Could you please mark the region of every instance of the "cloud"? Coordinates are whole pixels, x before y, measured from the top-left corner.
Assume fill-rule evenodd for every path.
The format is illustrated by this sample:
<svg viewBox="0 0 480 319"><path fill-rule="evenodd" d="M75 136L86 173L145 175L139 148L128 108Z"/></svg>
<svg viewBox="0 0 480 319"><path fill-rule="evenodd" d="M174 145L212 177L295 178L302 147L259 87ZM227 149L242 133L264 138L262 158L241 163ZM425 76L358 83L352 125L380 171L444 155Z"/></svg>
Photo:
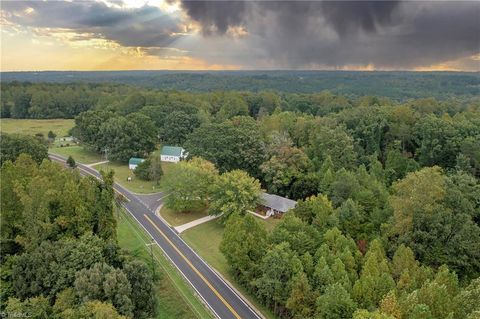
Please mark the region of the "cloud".
<svg viewBox="0 0 480 319"><path fill-rule="evenodd" d="M109 42L122 47L132 48L146 56L158 56L168 59L176 57L199 59L211 64L237 65L245 69L267 68L272 69L306 69L310 68L329 69L359 68L394 69L417 69L439 65L443 66L454 65L456 69L480 70L480 64L477 60L468 58L480 54L480 1L408 1L404 0L316 1L232 1L165 0L179 5L180 11L170 12L161 5L155 6L146 1L144 5L134 7L103 0L103 2L83 1L2 1L2 23L12 29L25 28L38 35L59 37L66 42L95 43L99 46L108 46Z"/></svg>
<svg viewBox="0 0 480 319"><path fill-rule="evenodd" d="M342 68L346 65L373 65L377 68L392 69L406 69L426 65L431 65L477 54L480 50L480 33L478 27L480 16L480 3L471 1L466 2L458 1L422 2L400 1L276 1L224 2L220 5L214 1L182 1L182 7L189 16L201 26L206 37L228 37L227 30L231 27L243 27L249 35L245 40L250 48L255 48L256 54L243 57L242 63L252 68L262 67L271 68ZM236 54L226 47L225 55ZM236 44L229 47L236 50Z"/></svg>
<svg viewBox="0 0 480 319"><path fill-rule="evenodd" d="M31 28L43 29L46 34L49 30L64 29L113 41L123 46L130 47L164 47L169 45L179 38L182 30L179 17L167 14L158 7L146 5L139 8L126 8L114 6L107 6L104 2L81 1L68 2L64 1L48 1L44 2L36 1L7 1L2 4L2 14L6 20L12 23Z"/></svg>

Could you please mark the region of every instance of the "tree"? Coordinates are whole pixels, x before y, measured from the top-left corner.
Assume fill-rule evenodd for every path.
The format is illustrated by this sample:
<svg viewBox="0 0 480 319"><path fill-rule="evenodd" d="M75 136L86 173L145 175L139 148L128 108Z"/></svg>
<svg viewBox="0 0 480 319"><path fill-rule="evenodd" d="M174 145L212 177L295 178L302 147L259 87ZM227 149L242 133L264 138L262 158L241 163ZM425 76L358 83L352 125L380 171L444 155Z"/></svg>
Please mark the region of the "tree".
<svg viewBox="0 0 480 319"><path fill-rule="evenodd" d="M315 310L315 305L316 293L313 292L308 281L306 274L302 272L293 279L292 290L291 294L286 303L286 308L293 314L293 318L303 319L307 318L311 318Z"/></svg>
<svg viewBox="0 0 480 319"><path fill-rule="evenodd" d="M259 223L255 219L252 215L248 214L241 216L234 213L227 222L220 246L220 250L225 257L234 274L242 284L247 285L261 273L260 268L260 262L266 251L267 242L267 233L264 227Z"/></svg>
<svg viewBox="0 0 480 319"><path fill-rule="evenodd" d="M133 304L134 311L133 309L134 318L150 318L155 315L156 303L154 281L151 272L143 262L137 260L133 260L125 265L123 269L132 288L132 293L130 298Z"/></svg>
<svg viewBox="0 0 480 319"><path fill-rule="evenodd" d="M60 314L60 317L66 319L80 319L78 318L93 319L105 318L114 319L127 319L128 317L120 315L112 304L108 302L103 302L96 300L92 301L88 301L84 303L77 308L69 309Z"/></svg>
<svg viewBox="0 0 480 319"><path fill-rule="evenodd" d="M311 225L304 222L294 215L290 213L286 213L282 220L271 233L270 240L273 244L278 244L284 242L288 242L294 251L300 256L308 252L308 253L313 254L316 250L320 241L321 235L317 227Z"/></svg>
<svg viewBox="0 0 480 319"><path fill-rule="evenodd" d="M160 156L152 154L150 157L150 161L149 172L148 170L150 180L155 181L158 186L159 182L163 175L162 161L161 160Z"/></svg>
<svg viewBox="0 0 480 319"><path fill-rule="evenodd" d="M69 156L67 159L66 163L67 163L69 167L74 168L76 167L76 163L72 156Z"/></svg>
<svg viewBox="0 0 480 319"><path fill-rule="evenodd" d="M21 153L29 154L33 160L39 164L45 159L48 158L48 151L47 146L34 137L22 135L14 134L10 134L0 133L0 165L9 160L14 162Z"/></svg>
<svg viewBox="0 0 480 319"><path fill-rule="evenodd" d="M359 310L355 311L353 315L353 319L396 319L396 318L387 314L382 313L378 311L369 312L368 310L362 309Z"/></svg>
<svg viewBox="0 0 480 319"><path fill-rule="evenodd" d="M206 207L210 197L210 190L211 186L215 181L218 172L215 167L211 162L198 158L193 158L188 161L182 161L173 166L166 174L163 179L163 184L169 196L165 198L165 206L178 212L182 212Z"/></svg>
<svg viewBox="0 0 480 319"><path fill-rule="evenodd" d="M410 246L420 261L432 266L438 267L443 264L456 271L460 277L474 278L478 276L480 267L480 228L474 220L477 211L475 201L476 193L471 185L459 175L452 177L444 176L438 167L425 168L417 172L410 173L402 180L393 184L394 194L389 198L394 211L393 232L397 235L396 242Z"/></svg>
<svg viewBox="0 0 480 319"><path fill-rule="evenodd" d="M257 295L268 305L273 308L275 314L282 313L284 307L292 292L292 286L293 280L302 270L301 262L295 254L291 250L288 243L282 243L275 246L265 254L262 260L260 268L262 271L261 276L252 283L257 289Z"/></svg>
<svg viewBox="0 0 480 319"><path fill-rule="evenodd" d="M471 315L474 319L474 314L480 312L480 306L478 302L480 298L480 278L476 278L471 281L468 286L461 290L455 298L454 303L456 306L455 318L471 318L468 316Z"/></svg>
<svg viewBox="0 0 480 319"><path fill-rule="evenodd" d="M100 141L103 135L100 134L100 129L104 123L113 118L117 116L110 111L106 110L89 110L78 115L75 119L75 126L72 131L74 136L81 142L85 144L97 152L101 152L106 145L102 145Z"/></svg>
<svg viewBox="0 0 480 319"><path fill-rule="evenodd" d="M334 211L331 201L326 197L328 196L320 195L318 196L312 196L304 200L300 200L292 211L294 214L308 224L313 224L317 226L322 233L331 228L338 225L338 218Z"/></svg>
<svg viewBox="0 0 480 319"><path fill-rule="evenodd" d="M353 168L356 160L357 155L354 150L352 137L347 134L343 128L339 126L334 129L329 128L325 126L320 126L313 134L307 152L317 168L320 168L323 162L329 156L333 162L335 170L342 168L348 169L349 168Z"/></svg>
<svg viewBox="0 0 480 319"><path fill-rule="evenodd" d="M55 140L56 136L56 134L52 131L50 130L47 135L49 140L49 141L53 142Z"/></svg>
<svg viewBox="0 0 480 319"><path fill-rule="evenodd" d="M122 115L126 115L131 113L138 112L141 108L145 106L146 102L145 98L142 94L138 93L134 93L130 95L125 99L125 100L120 106L119 110Z"/></svg>
<svg viewBox="0 0 480 319"><path fill-rule="evenodd" d="M407 173L412 172L418 169L419 167L418 163L414 159L406 157L406 154L401 153L398 145L394 145L388 149L385 164L385 169L388 183L390 184L396 181L405 177Z"/></svg>
<svg viewBox="0 0 480 319"><path fill-rule="evenodd" d="M166 144L172 145L176 145L181 146L185 141L190 133L201 124L199 118L197 114L188 114L184 112L180 111L174 111L166 116L161 136L162 141Z"/></svg>
<svg viewBox="0 0 480 319"><path fill-rule="evenodd" d="M114 117L109 119L101 125L98 134L99 138L94 142L98 151L106 147L109 149L109 159L125 162L131 157L143 157L154 150L157 138L155 128L152 121L145 115L138 113L132 113L124 117Z"/></svg>
<svg viewBox="0 0 480 319"><path fill-rule="evenodd" d="M215 116L221 121L226 120L236 116L245 116L249 114L248 106L244 99L236 93L225 93L223 99L221 107L219 111Z"/></svg>
<svg viewBox="0 0 480 319"><path fill-rule="evenodd" d="M137 165L133 171L135 176L140 179L142 180L146 180L146 181L150 180L150 176L149 172L151 163L149 158L146 159Z"/></svg>
<svg viewBox="0 0 480 319"><path fill-rule="evenodd" d="M13 105L11 109L11 114L12 118L27 118L28 116L28 111L30 107L30 102L32 97L31 94L24 92L19 92L13 96Z"/></svg>
<svg viewBox="0 0 480 319"><path fill-rule="evenodd" d="M316 303L316 318L327 319L337 319L348 318L352 317L353 313L357 306L355 302L352 299L350 295L343 286L338 283L330 285L326 288L325 292L318 297Z"/></svg>
<svg viewBox="0 0 480 319"><path fill-rule="evenodd" d="M210 199L209 214L214 215L218 215L223 214L221 218L225 221L233 214L244 215L249 210L254 210L260 202L260 195L261 189L259 181L249 176L246 172L239 170L234 170L229 172L224 173L217 178L211 187L210 192Z"/></svg>
<svg viewBox="0 0 480 319"><path fill-rule="evenodd" d="M5 310L5 312L8 316L27 317L31 317L35 318L44 319L51 318L52 310L51 306L49 304L48 299L42 296L30 298L24 301L14 298L10 298L7 303Z"/></svg>
<svg viewBox="0 0 480 319"><path fill-rule="evenodd" d="M261 167L264 179L270 192L284 196L288 194L292 184L310 169L311 165L310 161L304 152L298 148L286 147L282 147L276 151L276 154L272 156L269 160L263 163Z"/></svg>
<svg viewBox="0 0 480 319"><path fill-rule="evenodd" d="M388 263L383 248L378 240L374 240L371 244L370 248L365 256L365 262L363 266L359 280L355 282L353 289L353 295L359 306L368 309L375 309L384 296L390 291L395 288L395 283L390 274Z"/></svg>
<svg viewBox="0 0 480 319"><path fill-rule="evenodd" d="M379 309L382 314L388 315L396 319L400 319L402 318L402 314L397 299L395 292L392 290L381 300Z"/></svg>
<svg viewBox="0 0 480 319"><path fill-rule="evenodd" d="M83 302L98 300L111 302L119 312L121 314L128 316L132 316L134 308L133 303L131 299L132 289L127 277L123 271L119 269L116 269L104 263L98 263L87 269L83 269L76 273L74 286L75 292L78 298Z"/></svg>
<svg viewBox="0 0 480 319"><path fill-rule="evenodd" d="M254 177L260 177L260 170L259 168L265 157L265 145L260 135L258 126L253 119L241 117L220 124L214 123L202 125L189 135L185 144L185 149L187 149L190 157L201 157L214 163L221 172L229 171L235 169L241 169L246 171Z"/></svg>
<svg viewBox="0 0 480 319"><path fill-rule="evenodd" d="M421 118L414 127L415 142L419 146L416 151L416 156L419 162L423 166L429 166L438 165L447 168L452 168L455 166L456 156L459 152L460 148L459 141L460 134L452 123L451 119L447 117L439 118L434 115L429 115Z"/></svg>
<svg viewBox="0 0 480 319"><path fill-rule="evenodd" d="M414 215L423 214L432 214L441 208L441 202L445 196L446 192L445 187L445 180L439 167L434 167L430 168L425 168L417 172L409 173L406 178L398 182L393 184L394 195L390 197L390 202L394 210L395 226L395 230L401 234L409 231L412 227Z"/></svg>

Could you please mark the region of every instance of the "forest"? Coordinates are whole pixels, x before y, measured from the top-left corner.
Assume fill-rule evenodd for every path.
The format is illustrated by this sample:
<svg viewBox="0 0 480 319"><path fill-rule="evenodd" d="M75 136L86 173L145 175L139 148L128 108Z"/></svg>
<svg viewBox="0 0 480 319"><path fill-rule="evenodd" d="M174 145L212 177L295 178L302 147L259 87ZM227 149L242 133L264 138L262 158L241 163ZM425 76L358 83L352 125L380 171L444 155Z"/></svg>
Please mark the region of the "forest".
<svg viewBox="0 0 480 319"><path fill-rule="evenodd" d="M1 240L2 264L0 270L1 286L0 293L1 311L9 316L26 316L36 318L149 318L155 315L155 293L152 288L154 283L151 270L143 263L119 248L116 238L116 221L114 212L118 203L114 195L112 174L103 174L103 183L92 177L81 177L78 171L61 169L60 165L47 160L46 147L34 137L2 136L1 142L3 164L1 170ZM22 146L24 151L13 160L3 156L19 149L11 146Z"/></svg>
<svg viewBox="0 0 480 319"><path fill-rule="evenodd" d="M370 95L384 96L392 99L404 101L413 98L420 98L433 97L442 99L459 96L478 96L480 92L480 72L389 72L321 71L150 71L109 71L93 72L71 71L46 71L42 72L0 72L2 82L7 83L15 81L35 83L39 82L60 83L116 83L156 89L198 92L225 91L248 91L257 92L267 90L292 93L314 93L329 89L332 93L355 97Z"/></svg>
<svg viewBox="0 0 480 319"><path fill-rule="evenodd" d="M441 98L428 97L400 100L380 94L356 96L329 91L310 93L292 93L269 91L234 91L192 92L137 88L122 84L58 84L13 82L2 86L2 117L25 118L75 118L75 126L71 132L86 148L100 153L107 146L112 160L127 162L130 157L148 157L160 144L183 146L190 156L162 178L171 193L165 204L178 211L205 206L211 214L224 213L220 222L226 225L221 249L237 281L280 318L447 318L474 319L480 315L480 103L478 97L460 94ZM121 315L137 317L139 297L129 293L128 286L145 282L127 277L128 258L118 253L112 243L112 208L111 176L105 176L105 185L89 178L81 179L72 171L56 171L48 161L41 161L44 150L35 147L22 147L31 157L17 154L21 143L40 143L34 139L18 141L19 136L3 135L2 140L2 241L12 256L2 275L8 283L9 308L22 303L49 305L60 316L74 306L86 311L96 306L83 300L96 299L81 288L100 277L115 278L116 292L97 289L100 302L109 300ZM244 213L258 204L260 189L296 200L297 206L283 216L278 225L269 233L252 215ZM77 258L72 240L88 245L97 252L81 262L89 264L63 263L68 270L47 268L62 258ZM52 195L37 202L41 182L50 186ZM28 214L41 211L40 223L29 223ZM57 246L60 255L44 253ZM45 281L44 273L50 273L55 279ZM11 226L5 227L4 220L10 220Z"/></svg>

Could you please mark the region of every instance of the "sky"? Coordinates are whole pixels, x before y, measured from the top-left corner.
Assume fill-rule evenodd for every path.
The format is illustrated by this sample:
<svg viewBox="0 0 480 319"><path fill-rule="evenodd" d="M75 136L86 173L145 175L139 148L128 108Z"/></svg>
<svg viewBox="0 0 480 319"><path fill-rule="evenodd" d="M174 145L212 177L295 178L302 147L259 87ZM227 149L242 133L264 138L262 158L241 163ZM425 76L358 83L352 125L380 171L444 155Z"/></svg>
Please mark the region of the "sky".
<svg viewBox="0 0 480 319"><path fill-rule="evenodd" d="M1 1L0 18L1 27L0 52L0 71L85 70L215 70L351 70L480 71L480 1L409 1L405 0L375 1L254 1L123 0L71 1Z"/></svg>

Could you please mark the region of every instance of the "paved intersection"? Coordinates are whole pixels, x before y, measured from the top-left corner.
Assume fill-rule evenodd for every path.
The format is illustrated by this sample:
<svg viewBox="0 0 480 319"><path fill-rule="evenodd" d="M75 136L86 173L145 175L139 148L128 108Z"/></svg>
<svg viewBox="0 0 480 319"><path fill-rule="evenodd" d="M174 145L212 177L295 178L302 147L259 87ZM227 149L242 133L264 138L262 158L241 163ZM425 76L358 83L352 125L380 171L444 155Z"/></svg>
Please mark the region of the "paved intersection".
<svg viewBox="0 0 480 319"><path fill-rule="evenodd" d="M226 319L235 319L246 318L250 319L262 318L261 314L252 307L241 295L186 244L176 231L155 215L155 210L161 203L163 193L148 195L134 194L115 182L114 189L125 196L127 200L123 205L131 215L151 237L194 289L203 301L217 318ZM79 164L78 168L82 175L90 175L100 178L98 171L87 166ZM54 154L49 154L50 159L64 164L66 159Z"/></svg>

